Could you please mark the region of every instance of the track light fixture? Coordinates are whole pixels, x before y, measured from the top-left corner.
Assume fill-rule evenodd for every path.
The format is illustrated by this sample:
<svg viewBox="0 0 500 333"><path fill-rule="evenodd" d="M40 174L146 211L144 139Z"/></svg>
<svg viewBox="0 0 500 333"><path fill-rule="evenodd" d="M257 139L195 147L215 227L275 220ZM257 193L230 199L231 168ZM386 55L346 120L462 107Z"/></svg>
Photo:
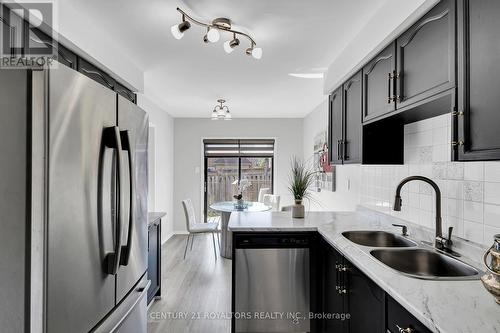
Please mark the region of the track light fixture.
<svg viewBox="0 0 500 333"><path fill-rule="evenodd" d="M262 55L262 49L257 47L256 48L256 43L252 37L243 32L232 29L231 19L225 18L216 18L210 23L205 23L191 17L178 7L177 10L182 14L182 21L180 24L172 26L171 31L173 35L176 39L181 39L183 36L185 31L189 29L191 25L191 22L195 24L206 28L207 32L202 39L206 43L215 43L219 41L220 37L220 32L227 32L233 34L233 38L224 42L223 47L226 53L232 53L236 47L240 45L240 40L238 36L246 37L250 43L250 47L246 48L246 54L256 59L261 59Z"/></svg>

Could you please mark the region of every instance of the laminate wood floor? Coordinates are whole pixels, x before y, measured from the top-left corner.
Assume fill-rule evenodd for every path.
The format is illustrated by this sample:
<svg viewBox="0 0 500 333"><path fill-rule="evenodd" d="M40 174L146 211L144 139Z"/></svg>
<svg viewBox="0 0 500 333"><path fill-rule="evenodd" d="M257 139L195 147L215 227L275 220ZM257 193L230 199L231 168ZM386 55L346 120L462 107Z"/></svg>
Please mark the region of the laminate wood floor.
<svg viewBox="0 0 500 333"><path fill-rule="evenodd" d="M196 235L192 251L188 250L186 260L183 260L184 251L187 235L176 235L169 239L162 248L162 299L154 302L148 311L148 333L181 333L186 332L193 333L197 332L210 333L230 333L230 322L229 315L231 308L231 260L220 257L217 250L218 259L215 261L212 244L211 234L204 235Z"/></svg>

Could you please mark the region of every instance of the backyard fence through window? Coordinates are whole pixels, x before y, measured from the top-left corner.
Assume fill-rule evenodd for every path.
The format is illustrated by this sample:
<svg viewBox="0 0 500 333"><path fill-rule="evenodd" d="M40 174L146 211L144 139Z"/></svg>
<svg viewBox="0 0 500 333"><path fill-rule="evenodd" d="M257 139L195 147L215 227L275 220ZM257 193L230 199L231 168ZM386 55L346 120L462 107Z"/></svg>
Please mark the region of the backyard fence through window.
<svg viewBox="0 0 500 333"><path fill-rule="evenodd" d="M268 188L273 192L274 148L275 139L206 139L204 142L204 150L205 160L204 171L205 209L205 219L211 219L219 215L210 209L211 203L233 200L233 195L237 194L237 181L244 179L249 181L251 185L243 192L243 199L246 201L257 201L260 188Z"/></svg>

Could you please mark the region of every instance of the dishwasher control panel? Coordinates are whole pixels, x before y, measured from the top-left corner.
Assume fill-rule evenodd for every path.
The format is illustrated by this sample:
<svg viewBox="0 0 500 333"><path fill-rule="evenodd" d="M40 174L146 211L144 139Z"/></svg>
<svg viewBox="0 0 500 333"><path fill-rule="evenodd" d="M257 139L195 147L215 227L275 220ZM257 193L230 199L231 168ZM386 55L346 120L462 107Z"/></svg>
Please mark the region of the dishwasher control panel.
<svg viewBox="0 0 500 333"><path fill-rule="evenodd" d="M235 234L234 244L236 248L284 248L309 247L311 243L311 237L307 234L288 234L278 235L274 234L270 235L262 234L243 234Z"/></svg>

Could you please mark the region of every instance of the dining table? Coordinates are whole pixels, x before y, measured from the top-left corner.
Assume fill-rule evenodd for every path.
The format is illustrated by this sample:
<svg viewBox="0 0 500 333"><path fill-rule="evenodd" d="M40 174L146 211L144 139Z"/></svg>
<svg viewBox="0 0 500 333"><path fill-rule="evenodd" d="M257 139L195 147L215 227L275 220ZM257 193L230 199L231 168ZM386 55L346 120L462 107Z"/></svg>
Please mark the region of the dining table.
<svg viewBox="0 0 500 333"><path fill-rule="evenodd" d="M232 258L232 232L228 229L228 225L230 217L232 212L242 211L247 212L258 212L269 211L272 207L260 202L245 202L244 208L238 208L235 202L227 201L210 204L211 209L220 213L221 217L221 223L220 221L221 228L220 251L220 255L225 258L230 259Z"/></svg>

